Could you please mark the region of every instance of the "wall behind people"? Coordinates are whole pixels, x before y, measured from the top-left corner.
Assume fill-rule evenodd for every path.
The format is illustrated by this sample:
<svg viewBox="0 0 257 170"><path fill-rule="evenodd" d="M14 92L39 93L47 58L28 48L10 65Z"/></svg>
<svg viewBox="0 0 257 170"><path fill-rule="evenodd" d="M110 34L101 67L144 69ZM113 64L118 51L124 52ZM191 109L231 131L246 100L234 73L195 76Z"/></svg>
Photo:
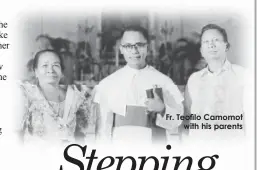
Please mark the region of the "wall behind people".
<svg viewBox="0 0 257 170"><path fill-rule="evenodd" d="M180 17L180 14L176 13L172 14L173 13L168 14L162 13L158 13L156 14L155 15L155 22L154 20L155 25L154 27L156 39L156 48L157 46L159 48L165 41L170 42L174 42L178 39L182 37L183 33L182 26L182 21Z"/></svg>
<svg viewBox="0 0 257 170"><path fill-rule="evenodd" d="M37 16L38 17L23 17L20 21L18 33L19 38L16 40L18 41L20 45L17 45L18 49L19 50L15 51L15 55L17 56L17 63L15 63L17 66L17 74L18 78L24 77L27 76L28 72L27 74L26 66L29 60L31 59L36 48L36 45L35 40L38 35L42 33L41 20L41 18Z"/></svg>
<svg viewBox="0 0 257 170"><path fill-rule="evenodd" d="M67 39L73 42L85 41L85 40L89 41L92 49L96 49L96 40L97 34L99 30L98 26L99 24L98 14L88 14L82 15L81 13L78 15L74 14L70 15L59 13L53 14L55 13L47 14L43 13L39 13L34 17L25 17L21 22L21 28L22 34L19 39L22 48L20 49L19 56L19 70L24 70L19 72L19 77L26 77L28 73L26 71L26 65L29 60L33 58L34 53L37 51L37 47L36 40L37 36L41 34L46 34L53 38L58 38L58 37L62 38ZM85 34L86 25L95 27L89 34ZM93 56L97 55L95 50L93 50L92 53Z"/></svg>

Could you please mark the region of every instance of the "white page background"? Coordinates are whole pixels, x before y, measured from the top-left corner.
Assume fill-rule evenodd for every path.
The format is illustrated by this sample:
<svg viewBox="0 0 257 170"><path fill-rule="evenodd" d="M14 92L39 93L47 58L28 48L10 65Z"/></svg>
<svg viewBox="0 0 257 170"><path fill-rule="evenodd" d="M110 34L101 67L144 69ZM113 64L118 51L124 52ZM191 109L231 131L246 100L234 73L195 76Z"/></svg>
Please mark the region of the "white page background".
<svg viewBox="0 0 257 170"><path fill-rule="evenodd" d="M206 0L173 2L169 1L157 1L153 2L145 1L92 1L70 1L66 3L62 1L55 1L45 0L40 2L24 0L22 1L1 1L0 22L8 22L9 28L0 30L10 33L8 40L0 40L2 42L11 43L10 50L0 50L0 64L4 65L0 72L3 76L5 73L8 77L7 81L0 81L0 127L3 133L0 137L0 170L36 170L47 170L45 169L57 170L62 163L64 169L80 169L64 160L63 155L64 147L58 148L48 146L45 148L37 148L36 146L28 148L23 147L17 144L15 135L11 129L15 119L14 114L19 104L16 99L16 95L17 91L14 90L15 80L15 74L19 71L16 66L19 44L16 44L18 35L20 17L25 13L42 9L58 10L73 9L76 11L76 9L85 7L85 10L92 10L101 8L103 6L111 6L119 8L134 8L133 5L138 5L138 8L150 8L154 10L182 10L187 11L191 10L195 11L224 10L231 10L236 11L245 18L245 30L244 34L245 42L248 53L245 53L251 64L252 68L254 68L254 22L254 6L253 0L243 0L237 1L233 0L227 1L223 0L207 1ZM190 156L194 158L193 169L197 169L197 163L198 159L204 156L211 156L217 153L220 157L216 162L215 169L225 170L229 169L238 170L249 170L254 169L254 113L252 112L249 119L246 139L240 141L219 143L211 142L189 142L183 145L175 146L168 152L164 147L162 150L149 147L136 149L137 148L123 148L117 149L118 145L113 148L107 147L101 147L97 148L97 156L102 158L110 155L135 156L139 155L144 156L152 155L159 156L160 163L162 166L160 156L170 156L170 161L171 167L175 165L172 156ZM73 150L74 155L82 156L80 150ZM254 96L249 96L249 102L250 104ZM144 168L149 170L150 164ZM86 163L85 159L81 158L85 163L86 168ZM255 91L252 89L253 95ZM115 169L115 165L114 167L109 169ZM129 163L127 167L129 170ZM124 170L126 165L124 164Z"/></svg>

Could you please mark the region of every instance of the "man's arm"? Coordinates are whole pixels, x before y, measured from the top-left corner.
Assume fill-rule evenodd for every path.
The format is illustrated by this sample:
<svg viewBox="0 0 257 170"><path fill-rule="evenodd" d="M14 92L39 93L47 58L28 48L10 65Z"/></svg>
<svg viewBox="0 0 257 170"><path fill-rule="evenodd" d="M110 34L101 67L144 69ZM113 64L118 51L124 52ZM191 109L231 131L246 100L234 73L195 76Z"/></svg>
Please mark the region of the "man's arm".
<svg viewBox="0 0 257 170"><path fill-rule="evenodd" d="M184 103L183 101L184 107L184 113L185 117L186 115L190 115L191 113L191 107L192 101L189 93L188 86L187 84L184 95ZM184 126L185 125L186 125L190 123L190 120L183 120L181 125L180 126L179 130L183 133L185 134L189 134L189 129L185 129Z"/></svg>
<svg viewBox="0 0 257 170"><path fill-rule="evenodd" d="M182 105L183 98L178 89L175 85L174 85L169 88L170 89L166 89L162 88L163 92L159 94L156 93L155 89L153 90L154 96L154 98L150 99L146 102L147 110L154 113L157 113L156 120L156 125L166 129L174 131L174 133L178 133L178 127L181 123L181 121L178 117L178 116L183 114L183 103Z"/></svg>
<svg viewBox="0 0 257 170"><path fill-rule="evenodd" d="M178 128L182 121L178 118L178 116L183 115L184 109L182 102L177 102L172 95L165 93L164 96L164 100L165 110L161 113L157 114L156 125L176 133L178 132Z"/></svg>

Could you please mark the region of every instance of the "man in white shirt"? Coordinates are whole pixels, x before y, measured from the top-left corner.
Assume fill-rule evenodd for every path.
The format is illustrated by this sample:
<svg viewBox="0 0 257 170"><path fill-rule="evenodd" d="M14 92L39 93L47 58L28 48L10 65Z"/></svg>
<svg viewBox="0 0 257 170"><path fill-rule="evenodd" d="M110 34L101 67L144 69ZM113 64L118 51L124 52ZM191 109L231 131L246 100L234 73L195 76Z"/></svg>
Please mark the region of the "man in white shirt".
<svg viewBox="0 0 257 170"><path fill-rule="evenodd" d="M218 25L212 24L202 27L201 38L201 45L200 50L202 55L208 64L206 68L192 74L188 81L186 92L185 91L186 114L191 114L196 115L202 120L194 120L191 118L190 122L191 126L195 123L199 125L198 128L193 128L189 130L191 135L198 135L210 139L209 136L222 139L230 136L234 137L244 133L244 119L243 96L246 85L246 73L244 68L238 65L232 64L227 60L227 52L230 46L226 31Z"/></svg>
<svg viewBox="0 0 257 170"><path fill-rule="evenodd" d="M170 78L150 66L146 64L146 60L148 45L148 32L142 27L133 26L131 27L127 27L123 32L121 38L120 50L124 57L127 63L127 65L112 74L101 81L94 91L96 91L94 101L100 105L99 106L97 121L97 135L98 139L107 140L111 139L115 141L122 142L151 143L152 141L157 143L166 141L166 130L175 131L182 121L176 118L176 114L183 114L183 106L182 104L183 98L177 87ZM151 98L147 97L147 90L150 91L149 89L153 89L151 94L155 97ZM156 86L158 90L156 91Z"/></svg>

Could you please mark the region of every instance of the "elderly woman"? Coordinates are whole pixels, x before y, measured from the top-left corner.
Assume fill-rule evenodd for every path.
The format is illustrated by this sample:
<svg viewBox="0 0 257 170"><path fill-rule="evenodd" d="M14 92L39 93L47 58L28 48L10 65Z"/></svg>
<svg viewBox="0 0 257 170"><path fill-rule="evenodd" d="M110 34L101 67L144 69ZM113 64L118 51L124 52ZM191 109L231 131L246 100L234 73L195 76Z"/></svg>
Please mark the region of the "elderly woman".
<svg viewBox="0 0 257 170"><path fill-rule="evenodd" d="M33 68L38 82L34 85L27 82L19 84L23 93L23 97L25 101L25 108L23 113L23 117L20 128L21 133L25 142L34 141L46 141L57 142L66 141L70 142L74 141L76 137L80 137L84 138L90 119L91 94L88 88L81 85L79 89L75 85L63 86L59 84L60 81L63 76L63 62L58 53L52 50L43 50L36 53L33 63Z"/></svg>
<svg viewBox="0 0 257 170"><path fill-rule="evenodd" d="M188 80L187 89L185 94L185 98L187 109L186 113L190 113L201 117L201 120L191 120L191 123L195 123L199 125L199 128L194 130L190 130L190 134L197 134L208 138L209 136L222 138L232 136L234 137L240 134L244 131L244 120L228 120L226 116L237 116L242 118L244 114L244 108L243 101L244 91L246 84L245 69L241 66L230 63L227 57L227 53L230 46L226 30L219 26L214 24L208 24L202 28L201 35L201 45L200 50L207 63L207 66L201 70L192 74ZM221 117L220 119L208 120L211 117Z"/></svg>

